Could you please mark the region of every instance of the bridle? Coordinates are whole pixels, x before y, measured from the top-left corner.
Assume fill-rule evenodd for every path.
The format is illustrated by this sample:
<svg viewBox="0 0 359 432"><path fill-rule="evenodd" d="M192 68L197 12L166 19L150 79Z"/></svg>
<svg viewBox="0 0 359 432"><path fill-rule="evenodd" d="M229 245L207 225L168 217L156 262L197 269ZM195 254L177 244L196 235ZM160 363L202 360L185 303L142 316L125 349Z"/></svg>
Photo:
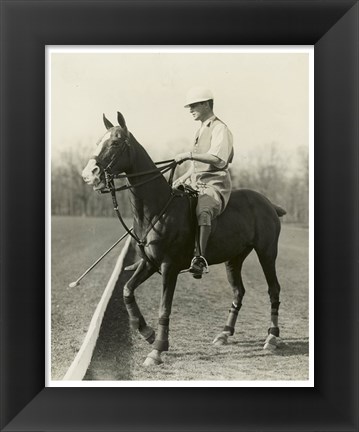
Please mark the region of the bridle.
<svg viewBox="0 0 359 432"><path fill-rule="evenodd" d="M114 189L116 192L133 188L140 186L149 182L159 177L165 173L171 170L170 176L168 182L171 187L174 174L177 164L174 159L167 160L163 161L155 162L156 166L157 165L167 164L160 169L156 168L154 169L131 174L117 174L111 173L111 169L114 164L117 160L124 152L125 150L118 153L116 151L105 168L102 163L99 159L98 155L94 155L90 158L95 160L100 169L104 172L105 178L105 188L100 190L100 193L110 193ZM149 179L132 186L130 185L126 185L115 189L113 180L115 179L136 177L144 175L153 174L157 174ZM128 135L124 140L118 143L119 147L122 143L126 146L128 145L129 137Z"/></svg>
<svg viewBox="0 0 359 432"><path fill-rule="evenodd" d="M174 197L180 196L171 190L169 199L156 217L154 221L150 223L142 239L140 239L133 229L128 227L124 221L120 212L117 200L116 192L122 191L138 187L148 183L160 177L167 172L171 170L168 182L171 188L177 163L174 159L155 162L156 165L165 165L162 167L131 174L115 174L110 172L116 160L123 154L123 151L113 156L105 168L96 154L90 159L95 159L97 165L103 170L105 178L105 187L99 191L102 194L110 193L112 198L113 206L115 212L124 229L136 242L147 262L148 262L157 269L157 272L161 274L159 269L147 255L145 251L146 239L148 235L153 228L166 211ZM114 180L117 179L124 178L127 180L132 177L137 177L146 175L155 174L150 178L133 185L128 184L116 188ZM128 137L122 142L127 146Z"/></svg>

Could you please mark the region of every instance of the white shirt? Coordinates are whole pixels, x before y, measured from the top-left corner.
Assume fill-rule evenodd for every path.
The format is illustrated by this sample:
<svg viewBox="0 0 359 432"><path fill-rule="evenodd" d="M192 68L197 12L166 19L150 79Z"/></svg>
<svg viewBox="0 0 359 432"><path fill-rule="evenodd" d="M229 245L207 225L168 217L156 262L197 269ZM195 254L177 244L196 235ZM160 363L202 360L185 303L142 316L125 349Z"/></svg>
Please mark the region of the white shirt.
<svg viewBox="0 0 359 432"><path fill-rule="evenodd" d="M214 128L212 132L211 146L207 153L211 154L219 158L220 160L218 163L214 164L217 168L221 168L225 167L227 163L230 156L233 145L233 138L232 134L226 125L220 122ZM213 116L203 122L199 131L199 137L200 137L205 127L207 127L210 122L217 118Z"/></svg>

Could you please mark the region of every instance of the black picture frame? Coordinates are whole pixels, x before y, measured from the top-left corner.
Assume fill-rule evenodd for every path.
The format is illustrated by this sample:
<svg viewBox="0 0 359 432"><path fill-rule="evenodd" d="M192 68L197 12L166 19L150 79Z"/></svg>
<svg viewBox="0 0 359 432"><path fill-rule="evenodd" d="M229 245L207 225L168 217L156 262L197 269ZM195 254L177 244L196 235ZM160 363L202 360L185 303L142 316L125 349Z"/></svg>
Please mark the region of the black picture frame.
<svg viewBox="0 0 359 432"><path fill-rule="evenodd" d="M264 1L84 1L11 1L1 0L1 365L1 429L5 431L176 431L293 430L358 431L358 172L358 1L314 1L310 0ZM141 45L315 45L315 179L315 388L45 388L45 381L45 144L45 45Z"/></svg>

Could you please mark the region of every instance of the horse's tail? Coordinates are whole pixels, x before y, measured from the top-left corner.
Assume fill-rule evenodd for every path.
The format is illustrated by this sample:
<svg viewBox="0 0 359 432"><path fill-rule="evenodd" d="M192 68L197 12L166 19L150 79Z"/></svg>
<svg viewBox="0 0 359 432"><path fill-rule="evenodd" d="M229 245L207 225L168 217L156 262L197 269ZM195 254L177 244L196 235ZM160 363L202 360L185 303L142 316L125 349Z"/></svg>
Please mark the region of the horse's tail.
<svg viewBox="0 0 359 432"><path fill-rule="evenodd" d="M286 210L281 207L281 206L271 203L275 210L278 216L281 217L285 215L287 213Z"/></svg>

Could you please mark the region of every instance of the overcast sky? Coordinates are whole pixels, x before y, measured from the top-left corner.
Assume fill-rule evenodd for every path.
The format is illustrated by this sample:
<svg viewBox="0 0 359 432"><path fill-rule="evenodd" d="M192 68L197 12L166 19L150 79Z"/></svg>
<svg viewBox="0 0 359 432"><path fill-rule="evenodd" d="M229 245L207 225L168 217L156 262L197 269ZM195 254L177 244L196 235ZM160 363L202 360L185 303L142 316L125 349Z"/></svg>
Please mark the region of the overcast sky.
<svg viewBox="0 0 359 432"><path fill-rule="evenodd" d="M235 163L244 162L254 152L264 152L273 142L289 161L294 161L298 147L309 147L309 105L311 100L309 96L309 49L287 53L273 53L263 50L250 53L217 51L219 52L164 52L158 48L153 52L76 52L52 51L50 60L51 122L51 141L52 157L57 158L60 150L70 148L82 143L90 146L95 144L105 131L102 121L102 112L115 124L117 111L121 111L125 118L129 129L155 160L174 156L177 152L189 150L196 130L199 126L184 107L185 95L190 87L200 85L210 88L214 94L215 102L214 108L216 115L230 127L234 137Z"/></svg>

